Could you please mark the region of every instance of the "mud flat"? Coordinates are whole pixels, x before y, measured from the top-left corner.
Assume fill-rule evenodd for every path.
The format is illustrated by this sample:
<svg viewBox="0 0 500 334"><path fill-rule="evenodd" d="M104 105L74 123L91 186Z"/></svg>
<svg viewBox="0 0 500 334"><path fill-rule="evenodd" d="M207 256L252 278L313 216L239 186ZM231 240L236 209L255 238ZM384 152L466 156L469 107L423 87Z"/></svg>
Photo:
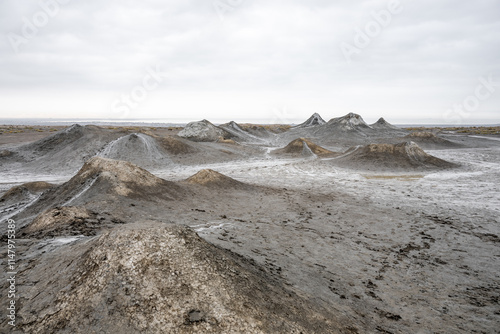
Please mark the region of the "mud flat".
<svg viewBox="0 0 500 334"><path fill-rule="evenodd" d="M218 126L209 123L211 141L198 141L197 128L206 132L206 125L190 127L190 140L176 135L177 131L130 130L75 126L25 143L7 143L1 146L0 170L0 218L4 234L6 217L17 221L18 262L17 333L98 333L103 332L166 333L497 333L500 326L500 142L497 137L455 132L429 134L399 129L383 119L368 125L359 115L351 114L325 121L316 114L301 125L271 132L269 128L231 123ZM57 165L57 159L69 153L76 162L65 169ZM13 332L2 313L1 332ZM1 247L4 268L7 248ZM8 289L5 279L0 288Z"/></svg>

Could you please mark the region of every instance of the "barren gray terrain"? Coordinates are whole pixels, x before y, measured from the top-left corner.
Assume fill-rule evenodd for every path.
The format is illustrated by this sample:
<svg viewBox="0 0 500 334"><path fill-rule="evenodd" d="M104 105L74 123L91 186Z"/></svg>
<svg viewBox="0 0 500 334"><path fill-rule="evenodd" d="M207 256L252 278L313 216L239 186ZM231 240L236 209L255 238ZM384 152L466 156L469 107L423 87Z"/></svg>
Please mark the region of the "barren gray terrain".
<svg viewBox="0 0 500 334"><path fill-rule="evenodd" d="M497 333L500 325L500 137L451 133L413 133L397 128L382 119L370 126L358 115L350 114L325 122L318 114L290 130L248 129L233 122L219 126L206 121L194 123L178 135L105 129L93 126L74 126L33 142L3 145L0 160L0 217L4 236L8 217L17 221L17 326L11 329L2 305L0 325L2 332L33 333L416 333ZM6 237L1 248L2 270L6 267ZM6 280L2 280L2 291L8 290Z"/></svg>

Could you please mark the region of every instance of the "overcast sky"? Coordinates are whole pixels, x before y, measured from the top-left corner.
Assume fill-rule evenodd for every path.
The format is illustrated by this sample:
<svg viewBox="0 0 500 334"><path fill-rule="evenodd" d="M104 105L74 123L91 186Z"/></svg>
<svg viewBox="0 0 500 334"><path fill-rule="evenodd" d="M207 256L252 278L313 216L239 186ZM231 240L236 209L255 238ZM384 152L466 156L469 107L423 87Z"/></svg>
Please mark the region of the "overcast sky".
<svg viewBox="0 0 500 334"><path fill-rule="evenodd" d="M52 0L34 1L0 0L0 118L151 118L183 121L205 119L216 121L298 122L318 111L326 120L352 112L359 113L368 121L375 121L380 115L393 122L473 123L479 121L500 123L500 78L500 0L459 1L455 0L348 1L308 0L198 0L86 1Z"/></svg>

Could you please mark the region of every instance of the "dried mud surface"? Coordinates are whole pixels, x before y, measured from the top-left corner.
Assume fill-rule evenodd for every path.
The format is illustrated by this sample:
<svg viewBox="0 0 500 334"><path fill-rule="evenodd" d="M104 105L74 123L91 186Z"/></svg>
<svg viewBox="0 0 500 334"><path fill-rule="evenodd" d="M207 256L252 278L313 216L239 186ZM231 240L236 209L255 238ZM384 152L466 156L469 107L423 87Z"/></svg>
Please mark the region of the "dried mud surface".
<svg viewBox="0 0 500 334"><path fill-rule="evenodd" d="M414 168L411 164L388 170L376 160L399 162L395 159L368 155L372 169L360 168L368 162L340 164L346 155L331 157L303 153L305 145L298 145L294 155L277 158L273 152L304 136L327 151L341 152L360 144L396 145L409 134L382 120L369 126L354 114L327 122L277 133L230 124L223 126L234 133L234 143L202 143L189 141L169 133L150 133L145 141L159 146L141 157L142 164L116 161L99 154L108 144L131 133L120 130L79 129L104 142L86 146L78 155L95 150L95 157L81 157L83 163L75 170L53 169L47 158L31 160L26 147L5 144L1 149L14 152L2 158L0 215L3 230L6 217L18 221L19 301L17 333L101 333L106 332L185 333L496 333L500 327L500 142L497 137L475 137L456 133L411 135L413 140L425 139L438 149L424 149L427 155L448 163L437 169ZM128 152L119 144L114 154L126 161ZM11 332L2 307L1 331ZM30 167L38 162L45 164L39 173ZM5 264L6 247L1 247L2 268ZM54 158L61 152L43 146ZM327 135L331 129L342 132L337 137ZM6 292L7 286L4 279L0 288ZM241 140L235 135L245 130Z"/></svg>

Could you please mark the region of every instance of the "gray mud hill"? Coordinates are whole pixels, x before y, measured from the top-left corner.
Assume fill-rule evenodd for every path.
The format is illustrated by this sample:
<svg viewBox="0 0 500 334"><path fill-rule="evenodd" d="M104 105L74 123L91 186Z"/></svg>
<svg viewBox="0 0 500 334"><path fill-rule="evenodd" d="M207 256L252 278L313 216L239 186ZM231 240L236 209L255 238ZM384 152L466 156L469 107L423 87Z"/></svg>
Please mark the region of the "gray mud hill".
<svg viewBox="0 0 500 334"><path fill-rule="evenodd" d="M14 211L5 213L15 220L22 232L31 237L78 235L95 235L92 229L101 230L128 221L145 217L171 223L172 219L192 221L193 214L219 220L222 212L228 215L236 215L240 213L239 203L248 201L248 211L253 212L270 209L253 198L258 198L267 204L276 194L275 190L241 182L212 170L202 170L185 180L179 182L167 181L129 162L95 157L84 164L80 171L67 182L44 191L28 203L19 203ZM46 230L34 226L39 226L39 221L54 221L46 226L51 227Z"/></svg>
<svg viewBox="0 0 500 334"><path fill-rule="evenodd" d="M184 138L188 139L192 141L201 142L217 142L220 138L225 139L229 139L233 137L233 135L227 131L213 124L207 120L201 120L203 121L192 122L188 123L183 130L178 133L178 136Z"/></svg>
<svg viewBox="0 0 500 334"><path fill-rule="evenodd" d="M242 142L258 144L267 143L268 134L263 135L260 133L252 133L248 131L243 129L240 125L233 121L225 124L220 125L219 127L232 135L231 139L238 142Z"/></svg>
<svg viewBox="0 0 500 334"><path fill-rule="evenodd" d="M205 187L214 188L227 189L225 190L236 189L253 190L256 188L254 186L238 181L232 178L210 169L203 169L192 176L186 179L185 182L194 185L200 185Z"/></svg>
<svg viewBox="0 0 500 334"><path fill-rule="evenodd" d="M415 142L405 142L396 145L390 144L371 144L363 146L352 147L341 156L333 159L327 162L338 166L352 168L358 170L387 171L419 171L445 169L458 167L456 164L448 162L428 154L421 149Z"/></svg>
<svg viewBox="0 0 500 334"><path fill-rule="evenodd" d="M348 134L352 136L358 136L365 137L375 133L374 129L364 121L360 115L352 113L350 113L344 116L332 119L325 124L321 127L317 129L316 135L320 135L341 136Z"/></svg>
<svg viewBox="0 0 500 334"><path fill-rule="evenodd" d="M25 202L35 196L55 186L53 184L42 181L36 181L34 182L29 182L12 188L7 191L0 199L1 205L5 205L17 203L21 202Z"/></svg>
<svg viewBox="0 0 500 334"><path fill-rule="evenodd" d="M150 152L161 152L157 155L153 154L147 154L144 161L137 159L131 160L127 154L116 155L115 159L129 161L142 167L153 170L169 168L175 165L195 165L204 164L221 163L240 160L255 156L262 155L262 150L257 147L237 145L237 143L231 139L224 140L220 138L215 142L196 142L177 136L153 136L148 139L154 141L155 148ZM142 152L143 157L146 154Z"/></svg>
<svg viewBox="0 0 500 334"><path fill-rule="evenodd" d="M54 187L54 185L46 182L40 181L35 182L31 182L16 186L8 190L0 199L0 215L13 215L24 207L37 200L43 192L50 189Z"/></svg>
<svg viewBox="0 0 500 334"><path fill-rule="evenodd" d="M277 135L278 134L262 126L257 125L253 124L246 124L244 125L239 125L242 129L248 133L253 136L261 139L267 142L268 143L273 143L276 139Z"/></svg>
<svg viewBox="0 0 500 334"><path fill-rule="evenodd" d="M53 134L34 142L17 147L11 149L12 154L0 160L2 167L28 171L40 173L74 173L90 157L94 156L110 142L120 136L118 132L90 125L82 126L76 124Z"/></svg>
<svg viewBox="0 0 500 334"><path fill-rule="evenodd" d="M314 113L311 117L304 122L300 124L293 127L294 128L305 128L313 126L322 125L326 123L326 122L318 113Z"/></svg>
<svg viewBox="0 0 500 334"><path fill-rule="evenodd" d="M177 136L165 136L163 137L155 137L161 147L165 150L170 154L176 156L192 154L200 152L199 148L195 147L191 141L181 138Z"/></svg>
<svg viewBox="0 0 500 334"><path fill-rule="evenodd" d="M383 118L382 117L378 119L378 121L370 125L371 128L378 130L387 131L396 134L401 134L408 133L408 131L393 125L388 122Z"/></svg>
<svg viewBox="0 0 500 334"><path fill-rule="evenodd" d="M156 138L142 133L133 133L121 137L108 143L97 155L98 156L111 159L125 160L144 168L152 168L165 167L174 163L173 162L168 153L158 142Z"/></svg>
<svg viewBox="0 0 500 334"><path fill-rule="evenodd" d="M338 153L328 150L316 144L310 140L305 138L298 138L289 143L288 145L283 148L272 151L271 154L275 156L296 157L308 157L312 156L323 157L330 157L338 155Z"/></svg>
<svg viewBox="0 0 500 334"><path fill-rule="evenodd" d="M431 132L422 131L424 132L413 132L404 137L404 139L412 141L416 143L420 146L425 149L449 149L465 147L461 144L457 143L451 141L447 139L442 138Z"/></svg>
<svg viewBox="0 0 500 334"><path fill-rule="evenodd" d="M51 238L63 236L92 236L96 235L103 229L111 228L119 224L123 224L124 222L113 217L106 213L100 214L96 212L89 210L84 207L68 206L64 207L57 207L46 210L40 214L30 223L17 233L23 238L37 238L35 239Z"/></svg>
<svg viewBox="0 0 500 334"><path fill-rule="evenodd" d="M299 127L295 127L279 135L280 143L284 145L289 142L299 137L309 138L319 144L335 151L344 150L354 145L365 145L371 143L377 138L387 138L400 137L408 132L393 126L384 121L380 121L373 127L367 124L359 114L350 113L345 116L334 118L323 124L313 126Z"/></svg>
<svg viewBox="0 0 500 334"><path fill-rule="evenodd" d="M29 269L24 267L17 276L25 283L19 287L18 333L252 333L352 333L343 322L339 321L337 315L308 302L268 274L253 262L208 243L187 227L142 221L108 231L96 237L82 240L69 246L63 246L53 251L32 259ZM7 322L4 317L1 324L4 329Z"/></svg>
<svg viewBox="0 0 500 334"><path fill-rule="evenodd" d="M98 157L94 157L85 163L75 176L61 185L45 191L42 195L15 216L19 226L23 226L37 215L49 208L64 206L78 206L86 204L89 209L121 212L125 212L129 205L135 202L147 202L149 206L165 201L184 199L190 192L173 182L164 180L129 162L114 160ZM135 207L133 211L139 211Z"/></svg>

